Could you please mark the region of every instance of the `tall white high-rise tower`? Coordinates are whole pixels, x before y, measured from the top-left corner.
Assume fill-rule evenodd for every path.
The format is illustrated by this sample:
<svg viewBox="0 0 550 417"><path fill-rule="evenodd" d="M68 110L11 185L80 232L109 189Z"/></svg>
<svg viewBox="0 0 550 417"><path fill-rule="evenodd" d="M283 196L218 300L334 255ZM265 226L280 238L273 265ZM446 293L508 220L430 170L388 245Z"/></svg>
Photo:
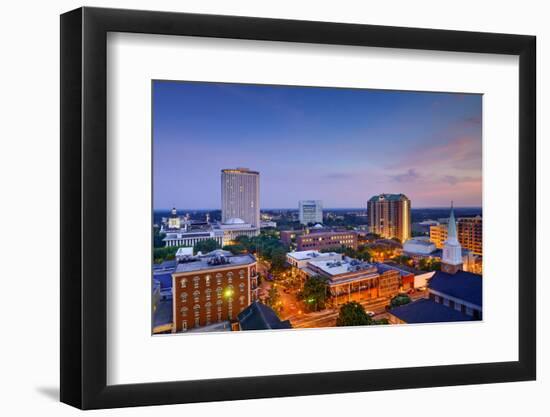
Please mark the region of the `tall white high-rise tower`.
<svg viewBox="0 0 550 417"><path fill-rule="evenodd" d="M444 243L441 270L447 273L454 274L463 268L462 249L458 239L456 222L454 212L453 204L451 201L451 209L447 232L447 238Z"/></svg>
<svg viewBox="0 0 550 417"><path fill-rule="evenodd" d="M226 223L231 219L233 223L238 220L242 220L246 223L258 228L260 227L259 186L259 172L250 170L247 168L237 168L235 169L223 169L221 172L221 195L222 223Z"/></svg>

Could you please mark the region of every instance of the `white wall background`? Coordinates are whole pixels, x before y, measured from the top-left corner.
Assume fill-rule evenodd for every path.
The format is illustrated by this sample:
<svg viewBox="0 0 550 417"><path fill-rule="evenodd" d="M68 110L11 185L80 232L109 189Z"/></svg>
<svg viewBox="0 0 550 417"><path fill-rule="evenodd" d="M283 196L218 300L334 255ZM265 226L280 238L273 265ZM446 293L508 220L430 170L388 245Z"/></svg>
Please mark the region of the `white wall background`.
<svg viewBox="0 0 550 417"><path fill-rule="evenodd" d="M4 415L34 414L66 416L76 414L76 409L58 403L59 271L59 14L82 5L79 1L61 0L54 3L35 1L3 3L0 41L2 54L0 102L1 126L0 134L1 232L0 270L3 281L0 308L2 339L0 346L0 409ZM283 1L225 0L179 1L159 0L87 1L85 5L317 20L529 34L538 35L538 47L539 227L539 259L550 247L547 240L540 237L550 233L550 222L539 214L550 209L549 193L542 190L550 175L550 163L542 168L542 162L550 159L549 145L541 140L549 134L549 122L543 119L550 94L550 84L544 73L550 74L550 34L544 2L533 0L513 1L488 1L464 0L456 2L398 0L382 2L324 1ZM375 415L392 415L392 406L400 404L409 416L482 414L501 415L542 415L547 408L545 395L550 389L550 369L548 357L550 338L547 322L550 317L550 309L539 294L550 293L550 287L543 270L539 268L538 368L539 378L536 382L307 397L103 411L93 414L106 415L152 415L160 412L170 415L190 414L227 416L249 414L270 416L310 414L332 416L345 412Z"/></svg>

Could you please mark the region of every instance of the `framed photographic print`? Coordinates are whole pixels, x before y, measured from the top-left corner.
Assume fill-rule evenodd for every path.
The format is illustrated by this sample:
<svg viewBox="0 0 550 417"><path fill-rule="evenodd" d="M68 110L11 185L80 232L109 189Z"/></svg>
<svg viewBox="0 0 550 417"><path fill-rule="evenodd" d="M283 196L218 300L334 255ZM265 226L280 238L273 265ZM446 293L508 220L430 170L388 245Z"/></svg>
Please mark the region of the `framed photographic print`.
<svg viewBox="0 0 550 417"><path fill-rule="evenodd" d="M85 409L533 380L536 374L535 259L535 38L531 36L145 11L83 8L61 15L61 243L61 401Z"/></svg>

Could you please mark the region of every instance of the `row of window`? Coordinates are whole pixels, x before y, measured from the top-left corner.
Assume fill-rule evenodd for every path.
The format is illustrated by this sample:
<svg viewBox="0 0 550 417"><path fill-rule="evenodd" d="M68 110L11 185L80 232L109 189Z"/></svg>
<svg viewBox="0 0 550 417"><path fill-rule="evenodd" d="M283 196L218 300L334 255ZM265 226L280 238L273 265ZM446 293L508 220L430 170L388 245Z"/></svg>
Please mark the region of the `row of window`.
<svg viewBox="0 0 550 417"><path fill-rule="evenodd" d="M180 310L182 316L186 316L189 310L189 308L185 306L183 306ZM206 309L207 315L213 304L210 302L208 302L203 305ZM201 308L200 304L195 304L193 307L196 316L197 315ZM217 309L221 311L223 302L223 300L217 300L216 305L217 305ZM244 305L245 301L245 296L240 296L239 299L239 303L240 305ZM231 311L232 308L233 298L229 298L228 301L228 307Z"/></svg>
<svg viewBox="0 0 550 417"><path fill-rule="evenodd" d="M199 288L200 280L201 276L196 276L192 278L194 288ZM187 288L189 282L188 278L182 278L180 281L180 285L182 289ZM221 273L216 273L215 277L217 285L221 285L223 276ZM206 286L210 286L212 279L212 275L207 275L203 278L205 278L205 282ZM231 271L226 274L228 282L231 283L234 275ZM239 278L244 280L245 276L245 271L240 269L239 274Z"/></svg>

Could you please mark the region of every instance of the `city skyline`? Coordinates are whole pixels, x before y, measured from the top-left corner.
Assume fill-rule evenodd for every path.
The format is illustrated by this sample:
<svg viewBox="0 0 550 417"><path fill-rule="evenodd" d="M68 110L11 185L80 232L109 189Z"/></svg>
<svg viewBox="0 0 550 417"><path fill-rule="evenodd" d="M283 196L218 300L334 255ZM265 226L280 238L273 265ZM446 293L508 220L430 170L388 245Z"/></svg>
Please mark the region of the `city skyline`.
<svg viewBox="0 0 550 417"><path fill-rule="evenodd" d="M322 200L327 209L366 209L368 199L373 195L384 193L406 193L411 200L413 208L447 207L452 199L457 207L481 207L481 96L460 94L231 84L173 82L155 81L153 91L154 210L164 210L174 206L187 210L220 210L219 176L222 169L244 167L260 172L260 209L296 209L300 199Z"/></svg>

